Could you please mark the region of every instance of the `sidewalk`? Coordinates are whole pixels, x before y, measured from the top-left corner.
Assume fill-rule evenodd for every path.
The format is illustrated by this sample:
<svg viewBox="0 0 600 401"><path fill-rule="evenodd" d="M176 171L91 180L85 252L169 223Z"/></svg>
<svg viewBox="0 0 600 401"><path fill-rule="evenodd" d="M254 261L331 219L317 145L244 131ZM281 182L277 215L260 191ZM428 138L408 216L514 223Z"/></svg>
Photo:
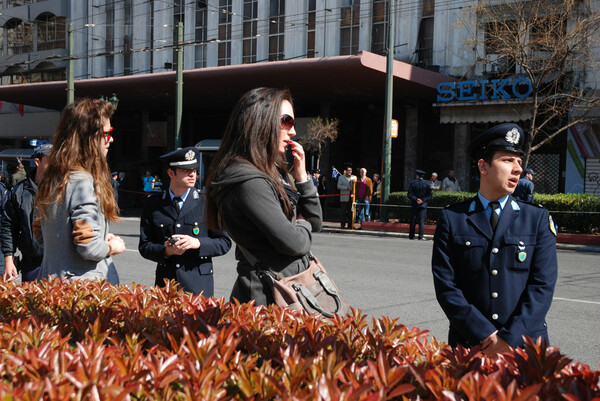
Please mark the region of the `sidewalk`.
<svg viewBox="0 0 600 401"><path fill-rule="evenodd" d="M326 232L347 234L366 235L391 237L408 238L409 224L403 223L365 222L361 225L356 222L355 229L342 229L339 222L324 221L323 224L322 232ZM573 234L559 233L557 237L557 248L562 249L583 251L590 252L600 252L600 235ZM433 236L435 229L435 225L425 225L425 240L433 240Z"/></svg>

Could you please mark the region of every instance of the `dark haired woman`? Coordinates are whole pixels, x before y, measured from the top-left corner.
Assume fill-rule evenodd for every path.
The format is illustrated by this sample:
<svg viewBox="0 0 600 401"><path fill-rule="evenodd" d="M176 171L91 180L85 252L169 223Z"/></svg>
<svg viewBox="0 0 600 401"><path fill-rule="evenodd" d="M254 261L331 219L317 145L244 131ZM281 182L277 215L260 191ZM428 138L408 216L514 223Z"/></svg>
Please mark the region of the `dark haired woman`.
<svg viewBox="0 0 600 401"><path fill-rule="evenodd" d="M311 249L312 233L320 231L322 223L321 209L315 186L306 171L304 150L301 145L291 139L296 135L294 124L294 113L291 95L287 90L268 88L256 88L243 95L232 112L219 150L211 166L207 181L207 222L210 229L225 229L239 246L236 252L238 276L230 297L244 303L253 299L258 306L273 303L272 295L257 276L256 269L247 261L239 247L243 247L266 268L279 272L284 276L294 275L306 269L309 264L307 254ZM292 159L286 164L286 150L289 146ZM290 174L287 166L289 162L293 167Z"/></svg>
<svg viewBox="0 0 600 401"><path fill-rule="evenodd" d="M113 140L110 119L114 111L112 103L88 99L81 99L65 107L52 141L53 147L46 173L40 184L35 203L39 221L41 221L41 233L36 236L43 241L44 254L38 280L46 277L104 279L114 284L120 283L111 256L125 251L125 245L122 239L108 232L108 221L118 221L117 206L113 193L110 171L106 159L109 147Z"/></svg>

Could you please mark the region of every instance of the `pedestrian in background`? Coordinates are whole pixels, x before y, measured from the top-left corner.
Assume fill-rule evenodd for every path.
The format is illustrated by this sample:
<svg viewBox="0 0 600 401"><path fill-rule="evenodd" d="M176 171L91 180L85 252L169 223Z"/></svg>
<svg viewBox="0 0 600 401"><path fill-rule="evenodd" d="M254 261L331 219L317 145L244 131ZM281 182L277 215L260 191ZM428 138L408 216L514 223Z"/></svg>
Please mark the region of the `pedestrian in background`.
<svg viewBox="0 0 600 401"><path fill-rule="evenodd" d="M499 353L510 351L510 347L524 346L523 336L529 336L535 341L540 337L549 340L545 318L551 304L557 275L556 234L554 223L547 210L540 206L522 202L511 196L516 187L521 171L521 159L525 137L519 125L507 123L493 127L473 139L468 148L469 155L477 164L481 183L479 193L470 200L447 207L442 212L438 221L435 235L432 260L432 269L437 299L450 322L448 342L451 346L461 345L465 347L481 346L484 354L494 357Z"/></svg>
<svg viewBox="0 0 600 401"><path fill-rule="evenodd" d="M356 213L358 222L361 223L365 221L370 221L370 202L373 188L372 180L366 175L367 171L365 167L359 169L359 177L356 182L356 196L357 208Z"/></svg>
<svg viewBox="0 0 600 401"><path fill-rule="evenodd" d="M419 240L424 240L424 229L426 213L428 202L431 199L432 195L431 185L423 179L425 171L418 169L416 171L416 179L410 183L407 195L411 202L411 217L409 233L409 239L414 239L415 233L415 225L418 217L419 227Z"/></svg>
<svg viewBox="0 0 600 401"><path fill-rule="evenodd" d="M357 180L356 176L352 174L352 165L348 163L343 175L338 176L337 184L337 188L340 192L341 223L341 228L349 227L347 228L352 228L352 216L353 196L355 188L355 184Z"/></svg>
<svg viewBox="0 0 600 401"><path fill-rule="evenodd" d="M146 170L145 175L142 180L143 187L143 191L149 194L152 192L152 186L154 179L150 170Z"/></svg>
<svg viewBox="0 0 600 401"><path fill-rule="evenodd" d="M44 255L38 279L54 276L62 278L74 278L105 279L114 284L119 284L118 274L111 257L124 251L125 245L122 239L108 232L110 221L118 221L118 209L113 193L110 171L106 159L110 144L114 141L110 119L115 109L110 102L87 99L80 99L64 108L52 140L53 146L46 172L40 184L35 202L37 216L36 223L41 225L41 233L35 236L44 248Z"/></svg>
<svg viewBox="0 0 600 401"><path fill-rule="evenodd" d="M4 256L5 268L3 276L4 280L16 279L20 271L22 275L22 282L34 281L37 277L43 256L43 250L37 242L33 234L32 225L34 218L34 202L39 184L46 171L52 146L51 144L44 144L36 148L32 155L35 166L30 171L29 177L15 186L7 196L7 200L4 207L0 231L1 245ZM21 253L20 258L14 256L18 249Z"/></svg>
<svg viewBox="0 0 600 401"><path fill-rule="evenodd" d="M533 178L535 174L533 170L529 168L523 170L524 176L520 179L518 183L513 196L525 202L534 203L534 187Z"/></svg>
<svg viewBox="0 0 600 401"><path fill-rule="evenodd" d="M373 192L371 204L371 210L372 219L374 220L379 219L379 214L381 199L381 183L379 174L375 173L373 176Z"/></svg>
<svg viewBox="0 0 600 401"><path fill-rule="evenodd" d="M441 191L454 192L460 192L461 190L460 186L457 179L455 178L453 170L449 170L448 175L442 182Z"/></svg>
<svg viewBox="0 0 600 401"><path fill-rule="evenodd" d="M256 88L244 94L235 106L228 123L219 149L211 165L207 180L207 224L210 229L225 228L237 245L236 254L238 276L231 293L231 299L243 302L254 300L256 305L274 304L272 290L264 284L259 276L256 263L248 262L248 254L258 261L262 267L284 277L297 274L307 269L310 263L309 253L312 243L312 233L320 231L322 226L322 217L317 190L306 170L305 155L302 145L292 139L296 135L294 111L291 94L286 90L271 88ZM287 172L286 149L289 145L292 155L292 170Z"/></svg>
<svg viewBox="0 0 600 401"><path fill-rule="evenodd" d="M322 211L323 219L325 218L325 214L326 202L327 197L324 195L327 195L327 178L324 174L319 177L318 183L317 190L319 197L320 195L319 199Z"/></svg>
<svg viewBox="0 0 600 401"><path fill-rule="evenodd" d="M319 183L320 171L320 169L313 169L312 172L312 176L311 176L313 183L316 186L314 187L318 187Z"/></svg>
<svg viewBox="0 0 600 401"><path fill-rule="evenodd" d="M435 172L434 171L431 175L430 179L430 183L432 191L436 191L440 190L441 186L441 182L438 179L438 174Z"/></svg>

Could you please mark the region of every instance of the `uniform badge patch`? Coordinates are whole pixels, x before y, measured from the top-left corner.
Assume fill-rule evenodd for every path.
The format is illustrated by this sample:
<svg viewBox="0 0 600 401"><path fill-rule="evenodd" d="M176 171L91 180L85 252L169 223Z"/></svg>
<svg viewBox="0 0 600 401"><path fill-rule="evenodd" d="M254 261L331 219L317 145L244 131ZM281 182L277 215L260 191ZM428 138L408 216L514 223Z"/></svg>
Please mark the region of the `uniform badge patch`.
<svg viewBox="0 0 600 401"><path fill-rule="evenodd" d="M520 138L520 134L517 128L512 128L511 130L506 133L505 140L508 142L513 144L517 144L518 143Z"/></svg>
<svg viewBox="0 0 600 401"><path fill-rule="evenodd" d="M517 202L513 200L511 202L511 206L514 211L519 211L520 209L520 208Z"/></svg>
<svg viewBox="0 0 600 401"><path fill-rule="evenodd" d="M520 262L524 262L525 261L527 257L527 253L525 252L519 252L518 255L518 259Z"/></svg>
<svg viewBox="0 0 600 401"><path fill-rule="evenodd" d="M557 227L553 220L551 216L549 214L549 227L551 232L552 232L554 236L557 236L557 231L556 229Z"/></svg>
<svg viewBox="0 0 600 401"><path fill-rule="evenodd" d="M200 231L198 227L194 227L193 229L193 233L194 235L198 235Z"/></svg>
<svg viewBox="0 0 600 401"><path fill-rule="evenodd" d="M472 212L475 211L476 203L475 201L471 201L473 202L470 204L468 212Z"/></svg>
<svg viewBox="0 0 600 401"><path fill-rule="evenodd" d="M198 191L194 190L193 194L193 198L195 199L199 199L200 196L199 195Z"/></svg>

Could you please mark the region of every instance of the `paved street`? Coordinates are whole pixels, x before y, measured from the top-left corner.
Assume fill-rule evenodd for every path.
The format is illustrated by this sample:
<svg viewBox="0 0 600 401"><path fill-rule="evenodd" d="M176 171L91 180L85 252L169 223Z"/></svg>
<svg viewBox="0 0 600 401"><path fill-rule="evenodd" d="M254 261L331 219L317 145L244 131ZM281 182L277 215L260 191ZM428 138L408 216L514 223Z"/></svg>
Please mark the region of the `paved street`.
<svg viewBox="0 0 600 401"><path fill-rule="evenodd" d="M319 233L314 236L313 251L328 269L351 304L371 316L381 316L398 317L401 323L429 330L436 337L446 340L447 321L435 298L431 276L430 265L432 241L411 241L407 239L347 234ZM583 362L595 368L600 365L600 275L600 253L565 250L559 250L559 279L555 293L555 298L548 317L549 332L552 343L573 360ZM139 219L125 217L122 222L115 225L111 231L124 238L128 249L124 254L115 257L122 283L135 282L146 285L154 285L154 264L142 258L137 251ZM217 297L228 297L235 275L235 262L232 250L228 255L215 259L215 293Z"/></svg>

